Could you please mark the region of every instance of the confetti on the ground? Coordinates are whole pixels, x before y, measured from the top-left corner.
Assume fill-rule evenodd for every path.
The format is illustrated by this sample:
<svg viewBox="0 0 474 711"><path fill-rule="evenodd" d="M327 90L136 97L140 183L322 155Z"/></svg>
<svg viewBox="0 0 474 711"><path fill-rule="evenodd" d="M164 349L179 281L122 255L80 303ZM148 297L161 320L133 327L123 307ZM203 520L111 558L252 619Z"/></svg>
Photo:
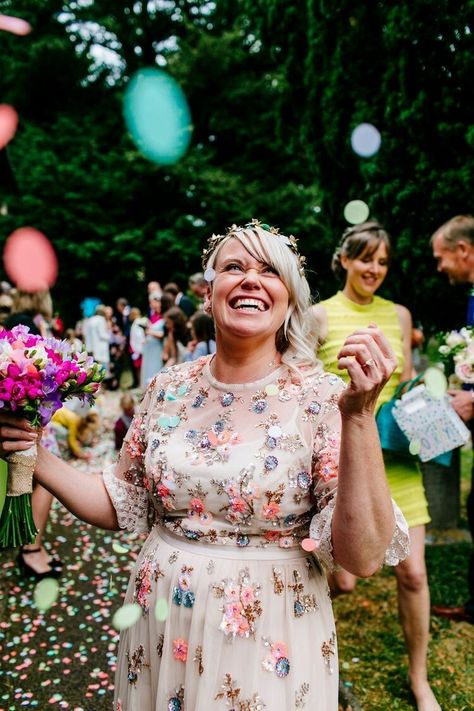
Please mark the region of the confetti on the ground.
<svg viewBox="0 0 474 711"><path fill-rule="evenodd" d="M13 711L26 707L43 711L48 708L67 709L71 711L107 711L112 707L114 674L119 633L112 627L113 612L122 606L130 573L144 540L143 536L120 534L124 541L119 543L120 548L126 548L127 556L114 550L117 534L97 529L78 520L55 501L44 538L49 552L62 558L63 566L56 603L44 611L39 610L34 599L36 580L21 576L15 562L17 551L2 551L0 573L0 710ZM79 469L93 473L99 471L115 457L113 438L113 424L119 413L118 403L121 392L109 392L100 396L97 405L105 430L93 451L92 462L81 461L77 463Z"/></svg>

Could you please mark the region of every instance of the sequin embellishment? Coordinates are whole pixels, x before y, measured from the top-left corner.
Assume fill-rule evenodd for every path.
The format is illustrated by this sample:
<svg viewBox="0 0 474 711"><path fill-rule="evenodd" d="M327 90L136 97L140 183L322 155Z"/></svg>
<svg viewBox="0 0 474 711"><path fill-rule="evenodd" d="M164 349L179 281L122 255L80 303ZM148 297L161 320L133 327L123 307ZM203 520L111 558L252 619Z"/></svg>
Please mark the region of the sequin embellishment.
<svg viewBox="0 0 474 711"><path fill-rule="evenodd" d="M195 593L190 589L191 581L191 576L193 569L192 567L184 566L181 569L181 573L178 579L178 586L173 587L172 599L174 604L188 608L192 608L195 601Z"/></svg>
<svg viewBox="0 0 474 711"><path fill-rule="evenodd" d="M290 669L290 663L288 657L288 652L287 645L280 641L274 643L266 637L262 637L263 644L271 651L262 662L262 666L266 671L275 672L278 677L281 678L288 676Z"/></svg>

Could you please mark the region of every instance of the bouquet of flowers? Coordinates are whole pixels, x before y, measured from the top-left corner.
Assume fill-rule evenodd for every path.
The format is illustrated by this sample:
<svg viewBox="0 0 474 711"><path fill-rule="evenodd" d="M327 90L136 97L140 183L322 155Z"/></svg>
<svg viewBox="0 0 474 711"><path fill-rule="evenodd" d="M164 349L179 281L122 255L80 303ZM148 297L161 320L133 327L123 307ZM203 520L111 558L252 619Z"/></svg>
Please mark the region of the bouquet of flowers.
<svg viewBox="0 0 474 711"><path fill-rule="evenodd" d="M446 376L457 379L457 381L463 384L474 385L474 327L464 327L458 331L454 330L447 333L441 334L438 350L439 358L444 366Z"/></svg>
<svg viewBox="0 0 474 711"><path fill-rule="evenodd" d="M68 343L54 338L44 338L30 333L27 327L20 325L9 331L0 332L0 408L27 418L34 427L44 427L67 398L75 396L92 403L104 377L103 368L84 352L72 351ZM5 457L8 464L8 476L6 489L0 497L0 549L33 542L37 534L36 528L32 517L31 500L33 474L36 460L36 444L26 450L12 453Z"/></svg>

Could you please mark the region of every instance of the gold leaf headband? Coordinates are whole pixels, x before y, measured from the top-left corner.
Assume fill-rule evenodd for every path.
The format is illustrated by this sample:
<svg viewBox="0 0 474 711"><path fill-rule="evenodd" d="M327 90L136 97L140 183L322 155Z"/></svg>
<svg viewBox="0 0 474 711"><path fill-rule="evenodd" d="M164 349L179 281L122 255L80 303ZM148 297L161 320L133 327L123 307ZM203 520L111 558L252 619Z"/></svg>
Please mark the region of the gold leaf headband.
<svg viewBox="0 0 474 711"><path fill-rule="evenodd" d="M278 240L286 245L293 253L297 259L299 267L299 272L301 276L306 275L304 271L306 262L306 258L299 253L297 245L297 239L292 235L287 236L280 233L278 228L267 225L269 224L261 223L258 219L255 219L241 227L234 224L222 235L218 234L213 234L208 240L207 246L202 253L202 262L204 270L210 256L222 241L234 233L247 229L254 230L258 228L274 235Z"/></svg>

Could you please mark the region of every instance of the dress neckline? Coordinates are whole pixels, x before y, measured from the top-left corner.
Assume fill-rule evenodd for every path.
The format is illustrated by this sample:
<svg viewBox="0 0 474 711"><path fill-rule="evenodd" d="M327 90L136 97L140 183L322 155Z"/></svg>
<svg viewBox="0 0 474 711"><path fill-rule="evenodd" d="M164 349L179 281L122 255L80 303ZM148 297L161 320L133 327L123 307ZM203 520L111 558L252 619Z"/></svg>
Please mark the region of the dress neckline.
<svg viewBox="0 0 474 711"><path fill-rule="evenodd" d="M339 296L340 300L347 304L351 308L355 311L365 311L370 309L374 307L377 302L379 298L375 293L371 302L367 304L360 304L354 301L345 295L342 290L337 291L337 296Z"/></svg>
<svg viewBox="0 0 474 711"><path fill-rule="evenodd" d="M241 392L263 388L267 385L275 381L287 371L287 367L285 364L281 364L267 375L264 377L257 380L243 383L225 383L218 380L211 374L210 365L214 354L207 357L202 373L212 387L218 390L224 391Z"/></svg>

